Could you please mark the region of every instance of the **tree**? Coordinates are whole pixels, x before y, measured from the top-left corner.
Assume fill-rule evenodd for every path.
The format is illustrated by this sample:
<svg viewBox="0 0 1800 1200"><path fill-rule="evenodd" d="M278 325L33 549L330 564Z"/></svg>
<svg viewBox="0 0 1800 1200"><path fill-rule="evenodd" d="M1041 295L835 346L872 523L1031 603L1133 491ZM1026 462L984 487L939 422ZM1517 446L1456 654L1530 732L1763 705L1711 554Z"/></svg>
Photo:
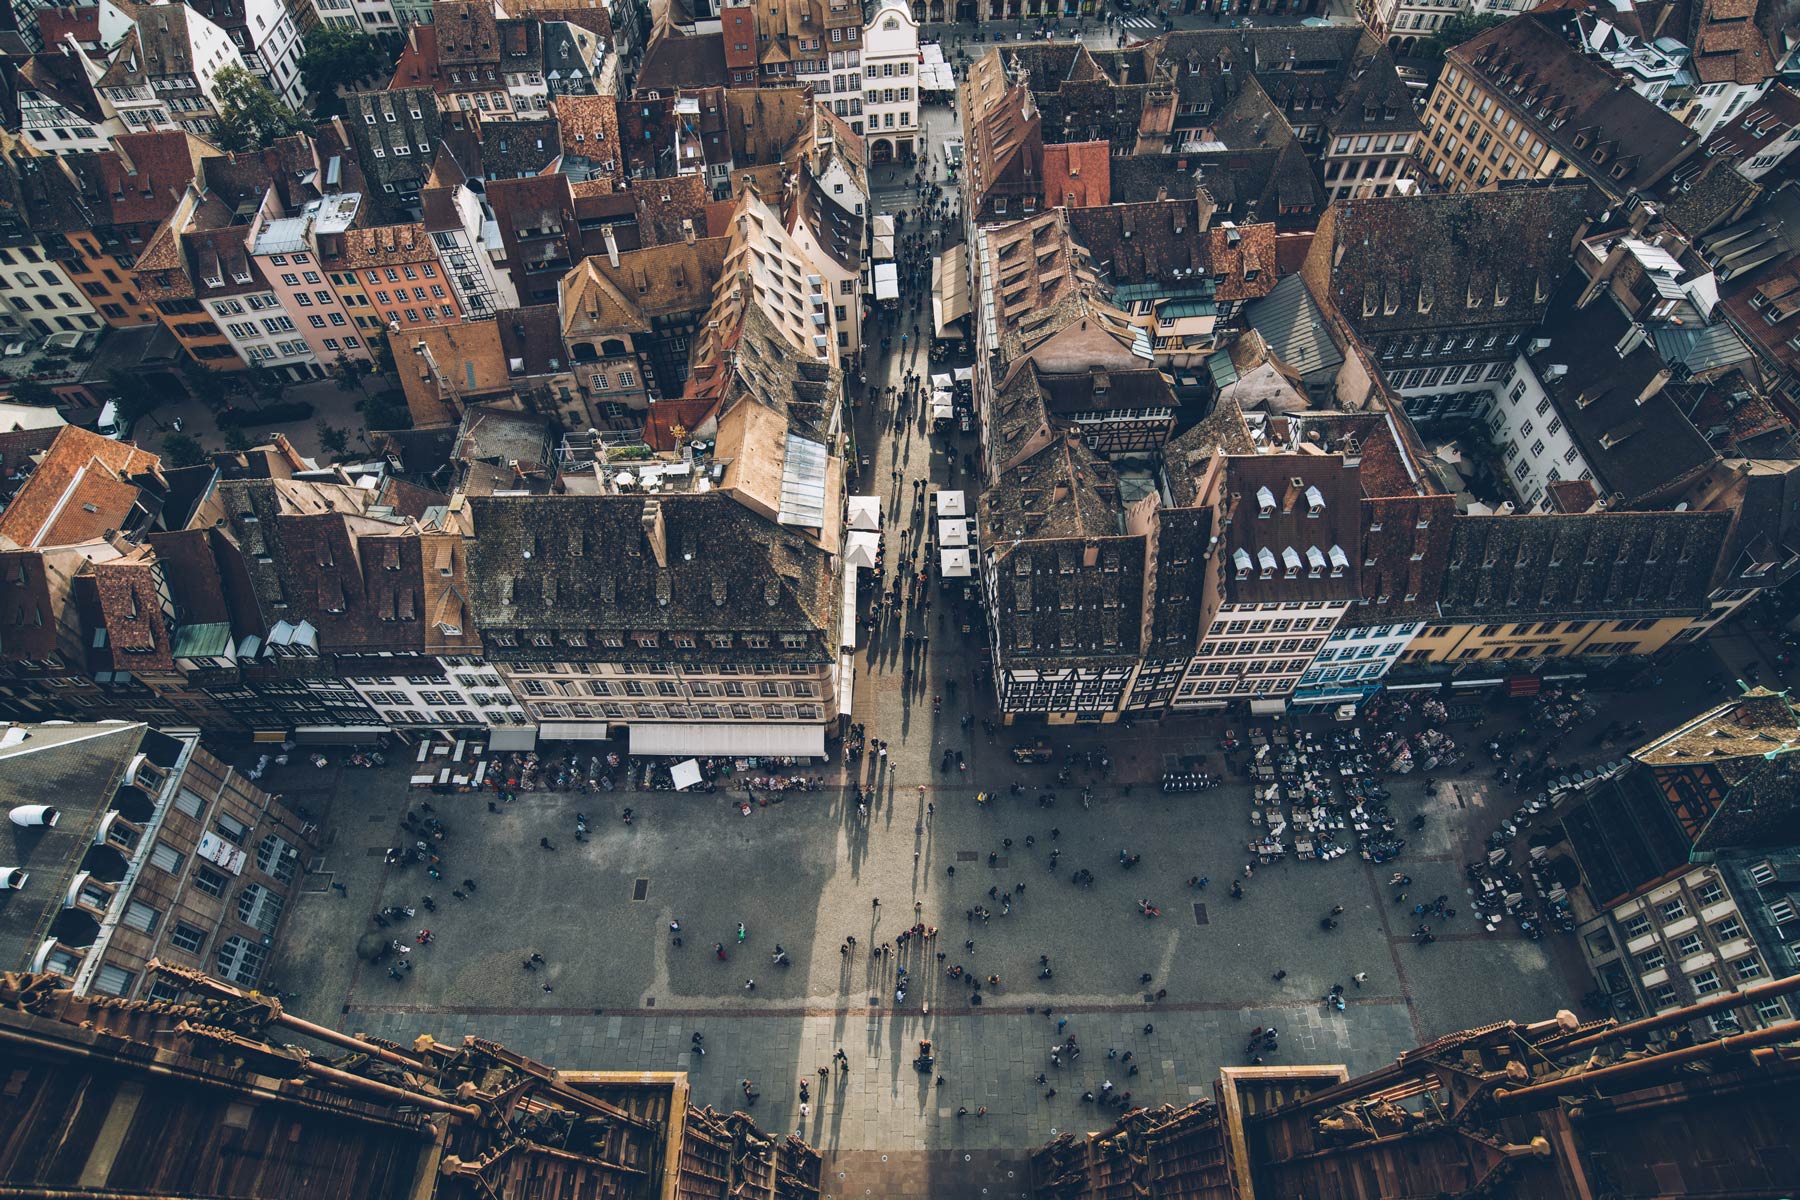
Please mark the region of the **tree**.
<svg viewBox="0 0 1800 1200"><path fill-rule="evenodd" d="M14 403L46 407L54 407L61 402L60 398L50 386L40 381L32 380L19 380L10 385L10 400Z"/></svg>
<svg viewBox="0 0 1800 1200"><path fill-rule="evenodd" d="M350 359L347 354L340 352L333 365L333 375L342 391L359 390L366 396L367 392L363 382L368 372L369 364Z"/></svg>
<svg viewBox="0 0 1800 1200"><path fill-rule="evenodd" d="M222 373L195 363L190 363L182 368L181 374L184 385L191 396L216 415L230 406L230 388L228 380Z"/></svg>
<svg viewBox="0 0 1800 1200"><path fill-rule="evenodd" d="M1478 15L1460 14L1452 17L1430 37L1420 42L1415 51L1415 56L1422 59L1441 60L1449 49L1470 40L1486 30L1511 20L1510 16L1492 13Z"/></svg>
<svg viewBox="0 0 1800 1200"><path fill-rule="evenodd" d="M266 84L244 68L228 65L219 71L215 79L219 116L215 140L222 149L236 151L266 148L277 139L301 132L310 132L313 123L273 93Z"/></svg>
<svg viewBox="0 0 1800 1200"><path fill-rule="evenodd" d="M193 436L183 433L170 433L162 439L162 457L167 464L177 468L197 465L205 461L205 452L200 442Z"/></svg>
<svg viewBox="0 0 1800 1200"><path fill-rule="evenodd" d="M323 119L344 111L339 89L350 89L369 78L385 75L391 65L391 57L373 37L340 28L320 26L306 35L299 65L305 85L318 97L314 114Z"/></svg>
<svg viewBox="0 0 1800 1200"><path fill-rule="evenodd" d="M322 447L331 454L340 455L346 451L349 439L346 431L321 420L316 423L316 428Z"/></svg>
<svg viewBox="0 0 1800 1200"><path fill-rule="evenodd" d="M223 431L223 438L226 449L234 453L241 453L253 449L253 443L248 434L243 428L235 425L227 428Z"/></svg>
<svg viewBox="0 0 1800 1200"><path fill-rule="evenodd" d="M115 369L108 374L108 382L113 392L121 420L127 428L154 411L163 396L144 375Z"/></svg>
<svg viewBox="0 0 1800 1200"><path fill-rule="evenodd" d="M280 400L285 392L285 382L274 372L258 363L252 363L246 373L246 381L251 394L259 400L270 401Z"/></svg>

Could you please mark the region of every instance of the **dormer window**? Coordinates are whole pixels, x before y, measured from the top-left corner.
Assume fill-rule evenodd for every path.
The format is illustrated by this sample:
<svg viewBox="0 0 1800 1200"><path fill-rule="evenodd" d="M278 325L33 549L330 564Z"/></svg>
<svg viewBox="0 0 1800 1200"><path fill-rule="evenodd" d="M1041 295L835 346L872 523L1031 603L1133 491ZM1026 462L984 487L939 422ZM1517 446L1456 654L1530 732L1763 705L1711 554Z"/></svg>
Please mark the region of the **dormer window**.
<svg viewBox="0 0 1800 1200"><path fill-rule="evenodd" d="M1315 486L1309 486L1304 490L1308 506L1308 518L1316 518L1321 516L1325 508L1325 503L1321 490Z"/></svg>
<svg viewBox="0 0 1800 1200"><path fill-rule="evenodd" d="M1259 575L1263 580L1271 579L1276 568L1277 562L1275 554L1267 547L1259 548L1258 555Z"/></svg>
<svg viewBox="0 0 1800 1200"><path fill-rule="evenodd" d="M1348 563L1348 558L1346 553L1340 545L1333 544L1328 551L1331 577L1335 578L1342 577L1347 569Z"/></svg>
<svg viewBox="0 0 1800 1200"><path fill-rule="evenodd" d="M1276 505L1275 497L1269 487L1265 486L1258 489L1256 495L1259 511L1259 517L1265 519L1272 516Z"/></svg>
<svg viewBox="0 0 1800 1200"><path fill-rule="evenodd" d="M1244 548L1238 548L1233 555L1233 560L1237 579L1242 580L1247 579L1248 574L1252 567L1252 560L1250 554Z"/></svg>

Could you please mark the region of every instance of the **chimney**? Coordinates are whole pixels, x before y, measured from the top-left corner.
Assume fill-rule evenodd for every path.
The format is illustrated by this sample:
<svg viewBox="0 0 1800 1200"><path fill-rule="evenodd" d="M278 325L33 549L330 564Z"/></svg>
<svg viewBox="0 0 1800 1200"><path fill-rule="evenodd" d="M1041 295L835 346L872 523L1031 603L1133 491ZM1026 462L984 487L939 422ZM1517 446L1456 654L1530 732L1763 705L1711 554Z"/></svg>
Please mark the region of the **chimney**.
<svg viewBox="0 0 1800 1200"><path fill-rule="evenodd" d="M1671 377L1671 371L1665 367L1657 372L1648 382L1636 400L1636 404L1641 405L1659 394Z"/></svg>
<svg viewBox="0 0 1800 1200"><path fill-rule="evenodd" d="M685 243L690 246L694 245L696 241L696 233L694 224L691 218L683 218L681 225Z"/></svg>
<svg viewBox="0 0 1800 1200"><path fill-rule="evenodd" d="M1083 567L1091 568L1097 565L1099 554L1099 545L1095 542L1089 542L1084 545L1083 554Z"/></svg>
<svg viewBox="0 0 1800 1200"><path fill-rule="evenodd" d="M641 516L641 525L659 567L666 568L668 564L666 527L662 505L659 499L652 497L646 499Z"/></svg>
<svg viewBox="0 0 1800 1200"><path fill-rule="evenodd" d="M614 230L610 225L602 226L602 235L606 252L610 265L617 269L620 264L619 248Z"/></svg>

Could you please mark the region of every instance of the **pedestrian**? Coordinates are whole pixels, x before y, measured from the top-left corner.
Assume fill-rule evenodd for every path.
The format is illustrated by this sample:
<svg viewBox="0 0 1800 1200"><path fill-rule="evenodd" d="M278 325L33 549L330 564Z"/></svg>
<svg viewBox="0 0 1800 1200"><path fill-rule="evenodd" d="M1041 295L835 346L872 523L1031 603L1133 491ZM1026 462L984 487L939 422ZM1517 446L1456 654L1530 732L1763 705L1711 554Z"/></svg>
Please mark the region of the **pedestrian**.
<svg viewBox="0 0 1800 1200"><path fill-rule="evenodd" d="M1143 1026L1142 1033L1145 1037L1154 1033L1154 1025L1148 1023Z"/></svg>
<svg viewBox="0 0 1800 1200"><path fill-rule="evenodd" d="M880 901L878 897L872 899L872 907L876 909L880 908Z"/></svg>
<svg viewBox="0 0 1800 1200"><path fill-rule="evenodd" d="M551 993L553 990L552 984L546 983L542 985L542 990L546 993Z"/></svg>
<svg viewBox="0 0 1800 1200"><path fill-rule="evenodd" d="M346 885L341 882L334 881L331 886L335 890L344 898L347 898L348 890Z"/></svg>
<svg viewBox="0 0 1800 1200"><path fill-rule="evenodd" d="M556 848L549 840L546 836L540 838L540 847L546 850L554 851Z"/></svg>
<svg viewBox="0 0 1800 1200"><path fill-rule="evenodd" d="M1155 994L1155 999L1159 1002L1165 999L1167 995L1167 988L1159 988Z"/></svg>
<svg viewBox="0 0 1800 1200"><path fill-rule="evenodd" d="M746 940L747 933L745 925L741 922L737 922L737 940L740 945Z"/></svg>
<svg viewBox="0 0 1800 1200"><path fill-rule="evenodd" d="M1360 988L1367 978L1367 972L1358 972L1353 975L1353 982L1357 988Z"/></svg>
<svg viewBox="0 0 1800 1200"><path fill-rule="evenodd" d="M1287 975L1286 969L1280 969L1271 976L1272 980L1279 982L1285 979Z"/></svg>

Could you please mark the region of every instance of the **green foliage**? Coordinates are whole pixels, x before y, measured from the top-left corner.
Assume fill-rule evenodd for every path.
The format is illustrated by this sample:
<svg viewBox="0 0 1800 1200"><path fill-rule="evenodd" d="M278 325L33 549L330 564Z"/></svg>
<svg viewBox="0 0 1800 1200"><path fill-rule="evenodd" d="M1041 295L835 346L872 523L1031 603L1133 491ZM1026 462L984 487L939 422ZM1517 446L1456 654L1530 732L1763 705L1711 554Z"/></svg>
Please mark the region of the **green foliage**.
<svg viewBox="0 0 1800 1200"><path fill-rule="evenodd" d="M223 428L223 439L227 450L236 453L244 452L253 448L253 442L243 429L236 426L228 426Z"/></svg>
<svg viewBox="0 0 1800 1200"><path fill-rule="evenodd" d="M607 459L612 462L623 461L635 461L647 459L654 457L654 452L648 445L640 444L633 444L619 447L609 450L607 454Z"/></svg>
<svg viewBox="0 0 1800 1200"><path fill-rule="evenodd" d="M10 400L15 403L48 407L54 407L60 403L60 398L50 386L40 381L32 380L20 380L10 385Z"/></svg>
<svg viewBox="0 0 1800 1200"><path fill-rule="evenodd" d="M1415 57L1432 60L1441 60L1449 49L1470 40L1486 30L1506 22L1511 16L1492 13L1478 15L1460 14L1452 17L1430 37L1421 41L1414 52Z"/></svg>
<svg viewBox="0 0 1800 1200"><path fill-rule="evenodd" d="M312 122L277 96L255 75L240 66L226 66L215 77L220 114L215 139L220 148L230 151L241 151L265 148L280 138L312 130Z"/></svg>
<svg viewBox="0 0 1800 1200"><path fill-rule="evenodd" d="M229 405L231 386L227 377L222 373L191 362L182 369L181 377L188 393L215 415Z"/></svg>
<svg viewBox="0 0 1800 1200"><path fill-rule="evenodd" d="M162 438L162 456L166 464L173 467L187 467L197 465L205 461L205 452L200 442L192 436L185 433L171 433Z"/></svg>
<svg viewBox="0 0 1800 1200"><path fill-rule="evenodd" d="M119 416L127 427L153 412L163 397L150 379L143 375L115 369L108 374L108 381L119 409Z"/></svg>
<svg viewBox="0 0 1800 1200"><path fill-rule="evenodd" d="M346 431L321 420L314 424L322 446L328 453L342 455L348 447L349 437Z"/></svg>
<svg viewBox="0 0 1800 1200"><path fill-rule="evenodd" d="M268 404L256 409L229 409L218 414L217 421L221 430L239 426L252 426L285 423L308 419L314 415L314 407L307 401L287 401Z"/></svg>
<svg viewBox="0 0 1800 1200"><path fill-rule="evenodd" d="M371 431L408 429L412 427L411 414L403 393L399 390L389 389L376 394L365 403L363 412L365 424Z"/></svg>
<svg viewBox="0 0 1800 1200"><path fill-rule="evenodd" d="M339 28L320 26L305 35L303 53L299 64L305 85L317 96L316 115L323 118L339 114L344 110L339 90L349 90L372 78L385 78L391 66L390 56L373 37Z"/></svg>

